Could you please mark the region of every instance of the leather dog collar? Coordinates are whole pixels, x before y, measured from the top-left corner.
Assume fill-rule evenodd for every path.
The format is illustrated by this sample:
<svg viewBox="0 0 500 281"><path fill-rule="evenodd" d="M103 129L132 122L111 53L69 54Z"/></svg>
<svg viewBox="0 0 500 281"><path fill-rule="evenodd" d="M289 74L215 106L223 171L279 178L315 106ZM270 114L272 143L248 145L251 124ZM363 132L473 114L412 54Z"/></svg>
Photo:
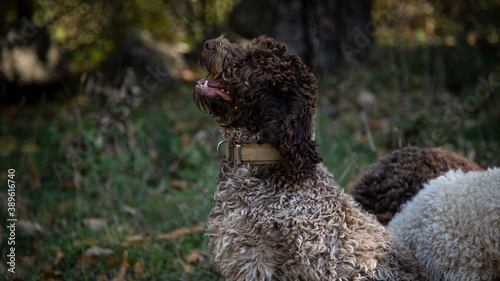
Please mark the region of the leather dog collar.
<svg viewBox="0 0 500 281"><path fill-rule="evenodd" d="M278 149L268 143L259 144L255 143L247 144L237 144L232 141L222 140L217 146L217 152L223 157L230 161L238 163L261 164L271 164L276 163L281 161L282 159L281 155ZM226 143L226 155L223 155L220 150L223 143Z"/></svg>

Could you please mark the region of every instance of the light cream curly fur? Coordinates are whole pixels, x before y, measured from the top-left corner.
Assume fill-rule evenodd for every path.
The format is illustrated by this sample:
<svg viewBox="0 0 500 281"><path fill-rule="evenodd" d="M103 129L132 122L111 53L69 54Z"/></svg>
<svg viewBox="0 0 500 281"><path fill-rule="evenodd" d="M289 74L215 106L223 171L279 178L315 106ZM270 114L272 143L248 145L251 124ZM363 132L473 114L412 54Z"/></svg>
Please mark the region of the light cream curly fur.
<svg viewBox="0 0 500 281"><path fill-rule="evenodd" d="M444 175L424 184L424 189L396 215L389 225L397 240L411 249L419 260L428 268L433 280L461 281L478 280L500 281L500 167L481 172L477 171L465 173L461 171L450 171Z"/></svg>

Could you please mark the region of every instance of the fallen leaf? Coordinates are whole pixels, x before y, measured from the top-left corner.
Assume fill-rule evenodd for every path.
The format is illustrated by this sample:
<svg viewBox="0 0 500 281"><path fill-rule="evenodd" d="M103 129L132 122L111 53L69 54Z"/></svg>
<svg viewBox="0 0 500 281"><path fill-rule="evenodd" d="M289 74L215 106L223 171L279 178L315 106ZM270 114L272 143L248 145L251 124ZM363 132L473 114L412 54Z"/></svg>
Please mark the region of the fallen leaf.
<svg viewBox="0 0 500 281"><path fill-rule="evenodd" d="M29 169L30 181L29 179L31 189L36 189L40 188L41 184L40 178L37 170L33 164Z"/></svg>
<svg viewBox="0 0 500 281"><path fill-rule="evenodd" d="M30 267L34 265L37 258L35 255L32 255L28 256L23 256L21 257L19 262L22 266L26 267Z"/></svg>
<svg viewBox="0 0 500 281"><path fill-rule="evenodd" d="M204 227L204 223L200 223L199 225L189 228L180 228L164 234L160 233L161 234L157 234L157 238L166 240L173 239L177 239L183 236L191 234L195 232L203 231L205 229Z"/></svg>
<svg viewBox="0 0 500 281"><path fill-rule="evenodd" d="M374 106L376 103L376 99L375 95L371 92L370 91L362 90L358 95L356 100L361 107L367 109L365 108L370 108Z"/></svg>
<svg viewBox="0 0 500 281"><path fill-rule="evenodd" d="M102 228L106 225L106 221L104 219L96 218L85 218L83 221L84 225L89 228L93 231L96 231Z"/></svg>
<svg viewBox="0 0 500 281"><path fill-rule="evenodd" d="M60 182L60 187L64 189L75 190L77 187L74 182L75 181L69 180L64 180Z"/></svg>
<svg viewBox="0 0 500 281"><path fill-rule="evenodd" d="M97 257L98 256L104 256L113 254L113 250L99 247L97 246L92 246L85 251L85 256L89 257L93 256Z"/></svg>
<svg viewBox="0 0 500 281"><path fill-rule="evenodd" d="M77 271L81 270L81 271L85 272L87 267L91 266L94 262L96 258L96 256L87 256L85 253L84 255L80 255L80 257L75 267L75 268Z"/></svg>
<svg viewBox="0 0 500 281"><path fill-rule="evenodd" d="M137 209L131 207L127 205L123 205L125 206L122 206L122 210L129 214L133 216L136 216L138 213Z"/></svg>
<svg viewBox="0 0 500 281"><path fill-rule="evenodd" d="M192 274L195 270L195 268L191 265L187 263L186 263L181 260L181 265L184 270L187 274Z"/></svg>
<svg viewBox="0 0 500 281"><path fill-rule="evenodd" d="M189 146L191 139L187 134L182 134L181 139L180 146L181 150L183 150L187 147Z"/></svg>
<svg viewBox="0 0 500 281"><path fill-rule="evenodd" d="M172 180L171 179L170 184L173 188L177 190L181 190L188 186L188 181L186 180Z"/></svg>
<svg viewBox="0 0 500 281"><path fill-rule="evenodd" d="M190 253L186 259L189 263L194 263L200 260L201 255L200 254L200 250L198 249L193 249Z"/></svg>
<svg viewBox="0 0 500 281"><path fill-rule="evenodd" d="M129 266L128 259L128 251L125 251L123 257L117 277L113 278L112 281L126 281L125 278L126 273Z"/></svg>
<svg viewBox="0 0 500 281"><path fill-rule="evenodd" d="M108 277L105 275L97 275L97 277L96 281L109 281Z"/></svg>
<svg viewBox="0 0 500 281"><path fill-rule="evenodd" d="M106 266L110 268L114 268L119 267L122 262L123 257L121 256L123 255L119 255L113 254L115 255L108 256L106 259Z"/></svg>
<svg viewBox="0 0 500 281"><path fill-rule="evenodd" d="M144 266L142 262L138 261L136 261L134 265L134 274L136 278L140 279L142 276L144 272Z"/></svg>
<svg viewBox="0 0 500 281"><path fill-rule="evenodd" d="M200 249L193 249L188 256L187 255L186 261L190 263L202 263L206 261L209 257L210 255L208 252L199 250Z"/></svg>
<svg viewBox="0 0 500 281"><path fill-rule="evenodd" d="M57 265L61 260L64 256L64 254L61 250L60 247L57 247L56 257L55 257L54 261L54 265Z"/></svg>
<svg viewBox="0 0 500 281"><path fill-rule="evenodd" d="M148 235L144 235L138 234L137 235L133 235L125 238L122 242L122 245L125 246L137 245L143 243L148 237Z"/></svg>
<svg viewBox="0 0 500 281"><path fill-rule="evenodd" d="M370 128L376 129L380 131L384 134L388 134L389 133L391 128L390 119L386 118L387 119L381 118L383 119L376 119L372 118L368 120L368 125L369 123Z"/></svg>
<svg viewBox="0 0 500 281"><path fill-rule="evenodd" d="M32 222L28 220L18 220L16 224L19 228L25 234L31 235L35 234L36 231L42 232L42 230L41 226L37 223Z"/></svg>
<svg viewBox="0 0 500 281"><path fill-rule="evenodd" d="M93 246L97 244L97 241L93 239L83 239L81 240L74 240L74 244L77 246L84 245Z"/></svg>

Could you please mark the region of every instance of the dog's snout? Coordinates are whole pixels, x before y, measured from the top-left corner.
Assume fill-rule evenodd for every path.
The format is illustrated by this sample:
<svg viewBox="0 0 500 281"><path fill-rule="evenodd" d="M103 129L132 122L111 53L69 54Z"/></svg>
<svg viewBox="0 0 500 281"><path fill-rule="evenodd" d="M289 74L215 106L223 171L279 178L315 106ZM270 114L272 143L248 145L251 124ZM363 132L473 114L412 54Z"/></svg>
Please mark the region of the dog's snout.
<svg viewBox="0 0 500 281"><path fill-rule="evenodd" d="M215 48L215 44L214 40L207 40L205 43L204 48L207 50L214 50Z"/></svg>

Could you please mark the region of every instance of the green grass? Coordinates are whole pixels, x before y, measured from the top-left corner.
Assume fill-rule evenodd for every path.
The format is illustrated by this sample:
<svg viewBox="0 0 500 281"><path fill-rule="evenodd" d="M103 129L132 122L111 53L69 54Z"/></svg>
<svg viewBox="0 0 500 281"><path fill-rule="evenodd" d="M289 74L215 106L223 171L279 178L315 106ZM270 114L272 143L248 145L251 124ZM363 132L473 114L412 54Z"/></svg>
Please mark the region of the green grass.
<svg viewBox="0 0 500 281"><path fill-rule="evenodd" d="M213 273L214 266L207 255L207 240L197 226L206 222L216 185L218 163L215 145L220 138L214 120L198 112L191 100L192 84L180 82L169 92L144 102L121 121L103 122L102 113L89 98L81 95L65 102L43 101L38 105L27 106L18 111L11 109L1 112L0 143L0 183L7 183L7 169L16 169L17 199L17 218L28 223L28 227L16 226L17 277L26 280L111 280L117 276L130 280L218 280L218 275ZM449 94L436 78L431 77L432 88L424 87L425 73L418 66L410 73L409 88L401 90L401 66L384 61L388 51L380 50L382 62L364 65L356 64L347 66L334 75L320 80L316 121L316 137L326 165L340 185L348 190L368 165L374 163L378 157L405 145L442 146L473 158L483 167L499 165L500 133L498 126L500 119L498 89L472 108L464 101L473 94L477 83L463 84L461 92ZM6 222L5 193L1 193L0 221ZM1 254L5 258L7 233L2 230L0 234ZM91 256L85 254L92 247L110 251ZM93 227L88 223L91 218L99 225ZM374 99L367 105L363 98ZM0 272L8 268L2 262ZM104 106L111 113L113 108Z"/></svg>
<svg viewBox="0 0 500 281"><path fill-rule="evenodd" d="M17 274L29 280L43 280L52 278L64 280L94 280L99 277L112 279L117 276L125 253L129 264L126 277L136 280L176 280L187 275L182 265L194 249L206 250L206 241L201 230L170 239L158 239L157 234L167 234L179 228L192 228L204 223L210 208L218 169L211 145L215 143L217 131L210 119L201 114L189 103L191 94L184 88L182 95L188 97L177 105L167 98L157 105L155 101L145 102L128 117L130 127L125 131L119 129L117 124L100 125L95 117L99 114L89 100L78 96L69 103L44 102L39 106L26 108L14 114L3 114L1 181L6 182L7 169L16 168L17 196L17 219L29 222L37 228L29 233L18 225L16 238ZM199 280L212 280L216 275L190 265L189 276ZM113 252L86 257L85 253L93 245ZM196 141L192 139L202 129L210 142ZM122 243L135 235L141 238L133 246ZM202 254L199 267L212 268L209 262ZM91 218L103 225L93 230L87 222ZM2 205L1 220L6 221L6 206ZM2 232L1 243L6 241L6 234ZM64 254L62 258L57 257L58 252ZM2 257L7 251L2 247Z"/></svg>

